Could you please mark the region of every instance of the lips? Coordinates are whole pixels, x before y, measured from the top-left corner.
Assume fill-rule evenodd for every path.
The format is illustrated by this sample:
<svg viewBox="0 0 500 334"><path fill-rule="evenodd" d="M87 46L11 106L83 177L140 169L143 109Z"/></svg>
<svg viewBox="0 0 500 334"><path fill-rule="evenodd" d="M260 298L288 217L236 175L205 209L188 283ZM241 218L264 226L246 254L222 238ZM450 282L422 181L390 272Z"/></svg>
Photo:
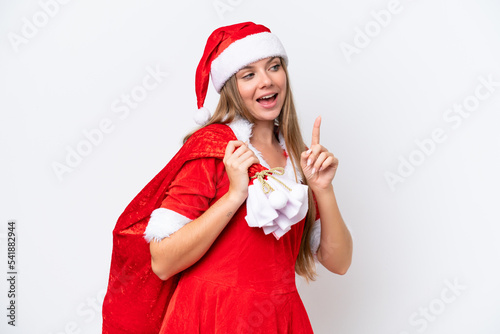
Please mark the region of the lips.
<svg viewBox="0 0 500 334"><path fill-rule="evenodd" d="M265 107L270 107L274 105L276 101L278 93L272 93L263 96L257 99L257 102L261 105Z"/></svg>

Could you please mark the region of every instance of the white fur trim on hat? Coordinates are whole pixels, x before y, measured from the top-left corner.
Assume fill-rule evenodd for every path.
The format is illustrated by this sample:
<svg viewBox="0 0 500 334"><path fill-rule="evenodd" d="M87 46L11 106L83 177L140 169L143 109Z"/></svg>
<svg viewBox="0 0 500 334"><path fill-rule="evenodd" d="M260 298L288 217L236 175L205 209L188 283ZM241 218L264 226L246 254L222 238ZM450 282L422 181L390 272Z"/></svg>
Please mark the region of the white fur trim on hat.
<svg viewBox="0 0 500 334"><path fill-rule="evenodd" d="M153 240L160 242L163 238L168 237L188 223L192 221L192 220L174 211L168 209L162 208L158 208L152 212L152 213L144 234L144 237L148 243Z"/></svg>
<svg viewBox="0 0 500 334"><path fill-rule="evenodd" d="M220 92L221 88L230 77L244 67L252 63L265 58L278 56L283 58L286 64L288 61L286 52L282 44L275 34L267 32L264 32L256 34L250 35L234 42L225 49L217 58L212 61L211 68L211 73L212 81L217 92Z"/></svg>

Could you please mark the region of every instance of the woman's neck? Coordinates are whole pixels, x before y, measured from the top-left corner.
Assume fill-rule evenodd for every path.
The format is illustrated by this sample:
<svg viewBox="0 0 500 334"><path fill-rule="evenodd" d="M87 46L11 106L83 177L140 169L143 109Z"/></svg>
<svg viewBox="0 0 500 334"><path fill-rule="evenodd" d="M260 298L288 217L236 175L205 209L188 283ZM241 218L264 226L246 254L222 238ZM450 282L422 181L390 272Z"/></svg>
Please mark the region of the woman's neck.
<svg viewBox="0 0 500 334"><path fill-rule="evenodd" d="M252 131L252 136L250 140L253 145L257 144L257 146L267 146L276 144L277 142L274 131L274 122L270 122L268 121L264 122L260 121L256 121L253 126Z"/></svg>
<svg viewBox="0 0 500 334"><path fill-rule="evenodd" d="M258 150L264 160L270 168L281 167L286 167L287 160L285 155L283 154L283 150L275 134L274 127L274 122L256 122L253 127L252 136L250 139L252 146Z"/></svg>

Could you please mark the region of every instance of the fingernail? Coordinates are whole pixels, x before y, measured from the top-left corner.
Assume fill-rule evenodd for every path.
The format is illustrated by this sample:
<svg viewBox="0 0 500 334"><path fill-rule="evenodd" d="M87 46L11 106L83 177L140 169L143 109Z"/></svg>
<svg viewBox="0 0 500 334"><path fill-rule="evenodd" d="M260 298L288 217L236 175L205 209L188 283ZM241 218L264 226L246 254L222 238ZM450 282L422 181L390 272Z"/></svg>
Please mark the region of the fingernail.
<svg viewBox="0 0 500 334"><path fill-rule="evenodd" d="M311 154L312 150L313 149L309 149L306 153L307 155Z"/></svg>
<svg viewBox="0 0 500 334"><path fill-rule="evenodd" d="M312 175L315 173L316 169L314 167L311 172L311 176Z"/></svg>
<svg viewBox="0 0 500 334"><path fill-rule="evenodd" d="M312 163L311 159L308 159L307 162L307 166L308 166Z"/></svg>

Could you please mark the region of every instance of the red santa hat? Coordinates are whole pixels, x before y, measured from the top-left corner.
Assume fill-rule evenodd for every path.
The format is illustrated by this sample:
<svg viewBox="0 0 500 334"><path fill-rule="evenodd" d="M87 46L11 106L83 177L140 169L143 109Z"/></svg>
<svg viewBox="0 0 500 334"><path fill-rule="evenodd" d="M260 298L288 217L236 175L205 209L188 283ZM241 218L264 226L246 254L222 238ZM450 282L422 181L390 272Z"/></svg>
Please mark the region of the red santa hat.
<svg viewBox="0 0 500 334"><path fill-rule="evenodd" d="M196 122L201 125L205 124L209 119L211 115L208 109L203 107L208 87L209 79L210 74L215 88L218 94L228 79L242 68L249 64L265 58L278 56L283 58L286 64L288 64L288 59L284 48L280 41L267 27L250 22L236 24L219 28L212 33L209 37L202 57L197 68L195 84L197 99L198 110L194 118Z"/></svg>

